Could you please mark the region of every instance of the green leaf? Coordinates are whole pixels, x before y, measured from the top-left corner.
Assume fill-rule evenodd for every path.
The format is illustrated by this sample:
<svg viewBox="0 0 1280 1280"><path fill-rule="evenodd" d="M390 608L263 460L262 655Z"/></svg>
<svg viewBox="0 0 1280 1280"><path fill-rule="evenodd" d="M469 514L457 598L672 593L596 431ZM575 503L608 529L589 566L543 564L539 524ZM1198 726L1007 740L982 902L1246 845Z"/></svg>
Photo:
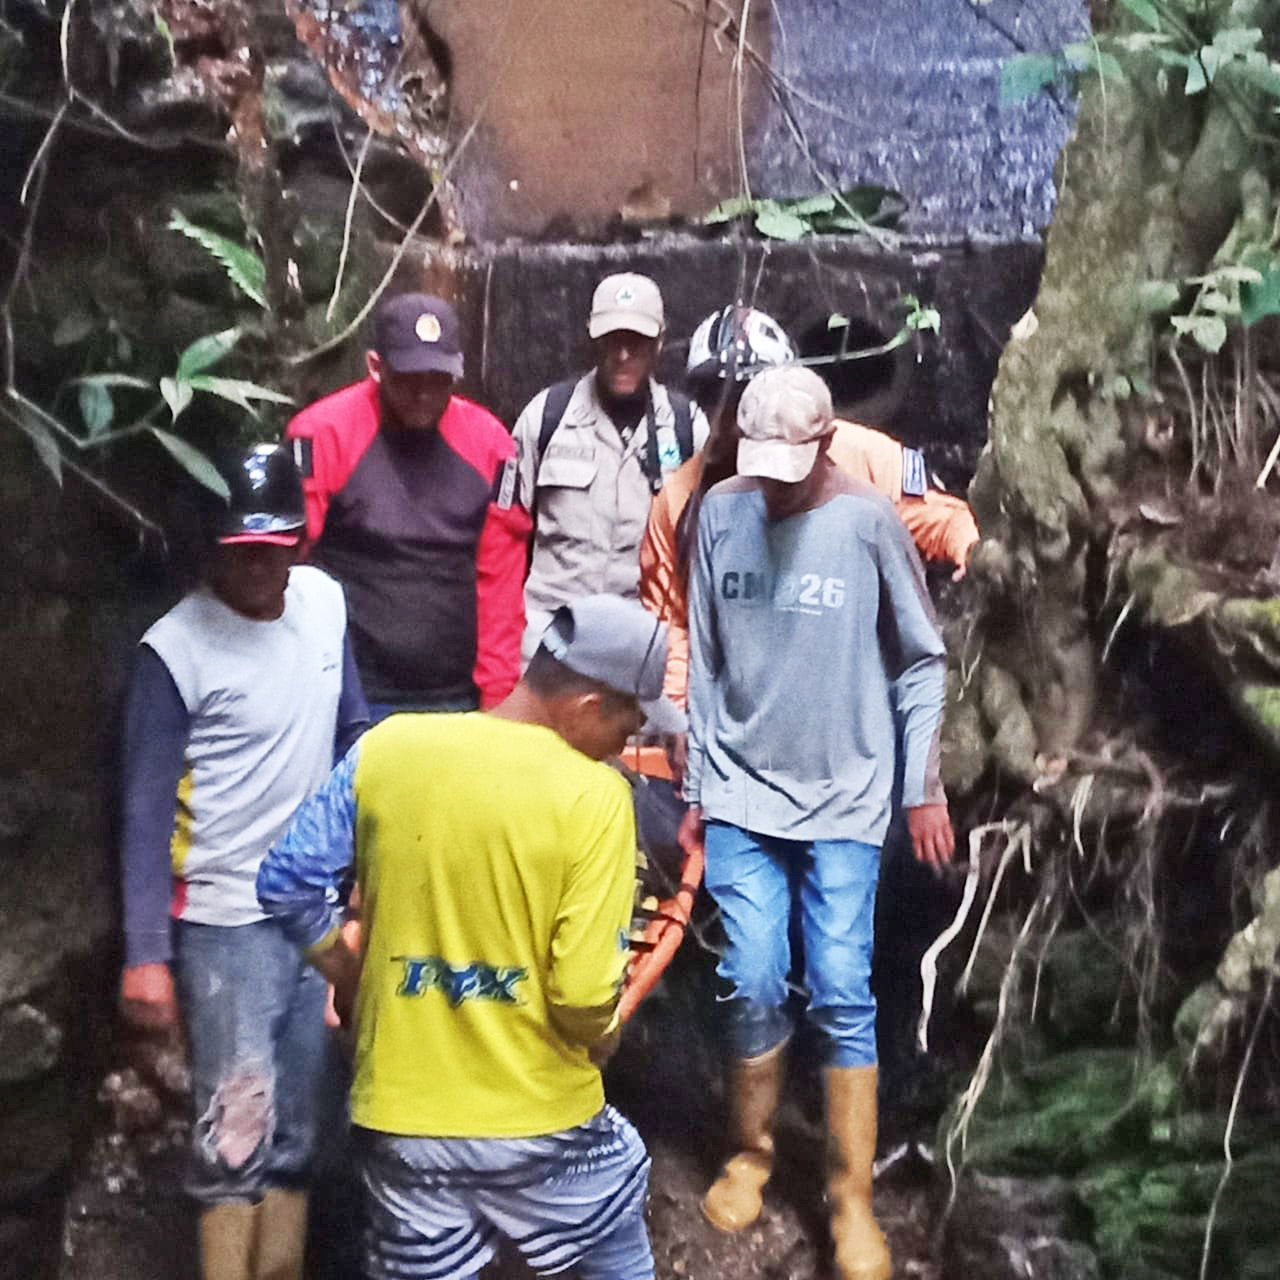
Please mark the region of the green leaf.
<svg viewBox="0 0 1280 1280"><path fill-rule="evenodd" d="M175 376L180 381L213 366L232 350L242 335L241 328L233 328L197 339L181 353Z"/></svg>
<svg viewBox="0 0 1280 1280"><path fill-rule="evenodd" d="M257 400L285 404L294 403L290 397L274 390L246 380L217 377L199 374L189 378L189 385L196 390L205 391L236 404L256 416L256 410L251 401Z"/></svg>
<svg viewBox="0 0 1280 1280"><path fill-rule="evenodd" d="M1121 0L1121 4L1142 22L1154 31L1159 31L1162 27L1160 16L1154 4L1149 0Z"/></svg>
<svg viewBox="0 0 1280 1280"><path fill-rule="evenodd" d="M1055 82L1058 76L1061 64L1057 56L1052 54L1036 53L1015 55L1003 61L999 89L999 102L1002 107L1016 104L1034 95Z"/></svg>
<svg viewBox="0 0 1280 1280"><path fill-rule="evenodd" d="M1232 282L1239 283L1258 283L1262 275L1261 271L1249 265L1228 264L1217 268L1203 276L1187 278L1189 283L1201 283L1219 285Z"/></svg>
<svg viewBox="0 0 1280 1280"><path fill-rule="evenodd" d="M52 338L53 346L60 347L74 345L90 335L97 326L93 316L81 311L72 311L61 318L55 328Z"/></svg>
<svg viewBox="0 0 1280 1280"><path fill-rule="evenodd" d="M702 224L712 225L730 221L749 212L754 208L755 202L747 197L737 196L724 200L701 219Z"/></svg>
<svg viewBox="0 0 1280 1280"><path fill-rule="evenodd" d="M1215 45L1209 45L1201 48L1198 57L1199 62L1208 81L1212 83L1220 67L1231 60L1233 55Z"/></svg>
<svg viewBox="0 0 1280 1280"><path fill-rule="evenodd" d="M225 500L230 500L230 492L226 482L209 459L201 452L180 438L158 428L153 427L148 430L194 479Z"/></svg>
<svg viewBox="0 0 1280 1280"><path fill-rule="evenodd" d="M785 241L795 241L809 233L810 227L805 221L789 211L775 206L771 208L763 202L756 212L755 227L762 234L768 237Z"/></svg>
<svg viewBox="0 0 1280 1280"><path fill-rule="evenodd" d="M251 249L215 232L192 223L178 210L173 209L168 228L181 232L198 243L223 266L231 282L260 307L266 308L265 289L265 267L261 258Z"/></svg>
<svg viewBox="0 0 1280 1280"><path fill-rule="evenodd" d="M1171 323L1177 334L1190 336L1203 349L1212 353L1220 351L1227 338L1227 325L1221 317L1217 316L1194 315L1171 317Z"/></svg>
<svg viewBox="0 0 1280 1280"><path fill-rule="evenodd" d="M812 196L779 202L782 208L802 217L818 213L829 213L835 209L835 197L829 193L822 193Z"/></svg>
<svg viewBox="0 0 1280 1280"><path fill-rule="evenodd" d="M849 327L850 321L848 317L839 313L833 313L828 317L827 330L830 331L840 328Z"/></svg>
<svg viewBox="0 0 1280 1280"><path fill-rule="evenodd" d="M1061 53L1067 66L1078 72L1089 70L1097 71L1103 77L1114 80L1123 78L1123 72L1119 62L1115 56L1100 49L1095 41L1083 41L1065 45Z"/></svg>
<svg viewBox="0 0 1280 1280"><path fill-rule="evenodd" d="M1256 284L1242 284L1240 292L1241 296L1241 322L1247 328L1266 316L1280 313L1280 264L1273 264Z"/></svg>
<svg viewBox="0 0 1280 1280"><path fill-rule="evenodd" d="M1123 375L1117 375L1112 381L1109 388L1111 399L1126 399L1133 393L1133 387L1129 379Z"/></svg>
<svg viewBox="0 0 1280 1280"><path fill-rule="evenodd" d="M161 394L170 410L174 422L190 403L194 395L194 390L188 382L166 377L160 380L159 387Z"/></svg>
<svg viewBox="0 0 1280 1280"><path fill-rule="evenodd" d="M1260 46L1263 36L1262 29L1254 27L1226 27L1215 32L1212 44L1214 48L1221 51L1228 57L1247 54Z"/></svg>
<svg viewBox="0 0 1280 1280"><path fill-rule="evenodd" d="M114 419L114 403L110 392L107 387L98 382L85 382L80 385L78 391L78 403L82 419L90 438L97 436L109 429Z"/></svg>
<svg viewBox="0 0 1280 1280"><path fill-rule="evenodd" d="M81 376L71 380L73 385L89 385L105 387L126 387L143 390L152 390L154 386L152 382L135 376L121 373L100 373Z"/></svg>
<svg viewBox="0 0 1280 1280"><path fill-rule="evenodd" d="M1239 303L1233 299L1216 290L1210 290L1201 296L1198 305L1209 312L1222 315L1236 315L1239 311Z"/></svg>
<svg viewBox="0 0 1280 1280"><path fill-rule="evenodd" d="M940 332L940 314L936 308L930 307L923 307L908 314L905 321L906 326L912 330Z"/></svg>
<svg viewBox="0 0 1280 1280"><path fill-rule="evenodd" d="M1207 88L1208 81L1205 68L1196 56L1188 56L1185 60L1187 75L1185 93L1188 97L1203 91Z"/></svg>
<svg viewBox="0 0 1280 1280"><path fill-rule="evenodd" d="M1148 314L1167 311L1177 304L1181 291L1178 283L1167 281L1150 281L1142 283L1138 291L1140 308Z"/></svg>

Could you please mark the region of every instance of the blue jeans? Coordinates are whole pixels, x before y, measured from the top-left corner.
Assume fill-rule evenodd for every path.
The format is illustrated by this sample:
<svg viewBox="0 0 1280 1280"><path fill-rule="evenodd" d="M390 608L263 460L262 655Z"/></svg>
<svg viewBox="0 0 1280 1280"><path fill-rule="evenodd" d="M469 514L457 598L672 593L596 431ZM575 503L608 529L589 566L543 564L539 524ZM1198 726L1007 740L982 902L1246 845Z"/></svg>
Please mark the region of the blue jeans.
<svg viewBox="0 0 1280 1280"><path fill-rule="evenodd" d="M322 1102L328 1097L337 1112L328 1122L341 1123L340 1100L324 1090L333 1045L324 1021L326 985L272 920L230 927L176 921L174 967L179 1001L190 1044L194 1115L187 1190L202 1205L259 1198L266 1188L305 1186L321 1121Z"/></svg>
<svg viewBox="0 0 1280 1280"><path fill-rule="evenodd" d="M875 1003L870 984L876 889L880 851L877 846L852 840L798 841L755 834L722 822L707 822L705 885L719 907L728 945L717 971L732 987L728 1000L730 1049L736 1058L754 1058L781 1045L791 1034L787 981L792 962L788 927L794 898L800 906L809 1017L829 1041L830 1065L843 1067L875 1065Z"/></svg>

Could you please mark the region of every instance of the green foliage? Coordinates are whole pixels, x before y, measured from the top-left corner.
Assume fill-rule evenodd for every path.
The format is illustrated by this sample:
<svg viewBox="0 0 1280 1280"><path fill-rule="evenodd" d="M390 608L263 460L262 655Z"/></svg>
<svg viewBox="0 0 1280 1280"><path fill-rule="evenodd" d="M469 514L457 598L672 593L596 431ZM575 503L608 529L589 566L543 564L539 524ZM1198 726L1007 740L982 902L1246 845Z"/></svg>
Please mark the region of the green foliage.
<svg viewBox="0 0 1280 1280"><path fill-rule="evenodd" d="M1215 31L1208 44L1200 40L1189 27L1150 0L1119 0L1146 30L1098 37L1091 40L1069 44L1057 51L1018 54L1002 63L999 96L1001 106L1014 105L1050 87L1073 87L1080 76L1091 72L1112 79L1124 76L1123 58L1151 53L1161 65L1164 88L1170 71L1183 75L1183 92L1189 96L1205 92L1228 66L1242 79L1267 95L1280 99L1280 66L1269 58L1263 47L1263 32L1257 27L1227 26Z"/></svg>
<svg viewBox="0 0 1280 1280"><path fill-rule="evenodd" d="M862 184L842 191L781 200L734 197L722 202L702 219L704 224L716 225L750 217L755 230L769 238L794 241L812 234L865 232L873 228L889 228L895 226L907 207L900 193L879 186Z"/></svg>
<svg viewBox="0 0 1280 1280"><path fill-rule="evenodd" d="M906 294L902 299L905 310L904 320L896 333L885 342L874 347L848 350L842 341L841 350L834 355L819 357L803 362L807 364L840 363L851 360L871 358L886 354L906 344L916 332L940 332L941 314L933 307L923 305L914 294ZM851 320L841 313L833 313L828 317L827 328L831 331L842 328L848 330Z"/></svg>
<svg viewBox="0 0 1280 1280"><path fill-rule="evenodd" d="M1280 66L1267 55L1261 28L1230 23L1210 33L1195 30L1177 9L1159 0L1118 0L1140 29L1101 35L1089 42L1066 46L1058 52L1022 54L1004 61L999 94L1002 105L1018 102L1048 87L1069 84L1084 71L1110 78L1121 76L1149 77L1156 66L1156 88L1170 93L1172 77L1181 76L1181 92L1187 96L1216 91L1223 85L1234 103L1242 89L1280 100ZM1168 324L1167 339L1174 343L1186 339L1209 354L1222 351L1233 328L1249 328L1267 315L1280 314L1280 255L1274 226L1269 241L1246 241L1236 232L1216 255L1211 273L1181 281L1153 281L1143 285L1136 300L1138 310ZM1188 292L1192 300L1184 312L1173 314Z"/></svg>
<svg viewBox="0 0 1280 1280"><path fill-rule="evenodd" d="M222 264L233 284L260 307L266 308L265 287L265 266L261 257L251 249L225 236L192 223L178 210L174 208L168 228L181 232L196 242Z"/></svg>

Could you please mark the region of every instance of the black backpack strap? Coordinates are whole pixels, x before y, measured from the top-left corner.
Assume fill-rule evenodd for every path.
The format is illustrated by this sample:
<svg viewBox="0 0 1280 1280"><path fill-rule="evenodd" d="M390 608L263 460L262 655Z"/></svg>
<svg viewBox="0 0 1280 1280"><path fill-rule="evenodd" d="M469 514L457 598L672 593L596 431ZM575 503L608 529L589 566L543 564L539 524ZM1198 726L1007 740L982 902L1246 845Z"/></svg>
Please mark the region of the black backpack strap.
<svg viewBox="0 0 1280 1280"><path fill-rule="evenodd" d="M682 393L672 390L667 391L673 410L675 435L682 463L687 460L694 454L694 446L692 422L693 408L690 398Z"/></svg>
<svg viewBox="0 0 1280 1280"><path fill-rule="evenodd" d="M548 389L543 409L537 445L537 465L535 469L535 479L548 445L565 414L578 380L574 378L555 384Z"/></svg>
<svg viewBox="0 0 1280 1280"><path fill-rule="evenodd" d="M692 426L692 405L690 399L681 393L668 389L667 393L673 414L675 435L681 463L687 461L694 453ZM651 393L646 406L647 428L644 467L652 492L656 495L663 483L663 476L659 454L653 397Z"/></svg>
<svg viewBox="0 0 1280 1280"><path fill-rule="evenodd" d="M537 443L536 461L533 471L532 492L525 496L525 506L535 524L538 492L537 480L548 444L564 417L578 380L572 378L555 384L548 388L544 404Z"/></svg>

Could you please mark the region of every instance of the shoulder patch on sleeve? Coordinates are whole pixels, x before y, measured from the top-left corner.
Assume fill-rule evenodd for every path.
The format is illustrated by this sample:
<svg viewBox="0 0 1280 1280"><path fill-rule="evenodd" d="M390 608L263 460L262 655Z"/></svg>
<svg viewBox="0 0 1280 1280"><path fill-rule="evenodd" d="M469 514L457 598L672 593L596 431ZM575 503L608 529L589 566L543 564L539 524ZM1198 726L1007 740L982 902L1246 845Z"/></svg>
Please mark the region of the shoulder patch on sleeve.
<svg viewBox="0 0 1280 1280"><path fill-rule="evenodd" d="M926 495L928 487L928 472L923 454L917 449L902 447L902 491L904 496L921 498Z"/></svg>
<svg viewBox="0 0 1280 1280"><path fill-rule="evenodd" d="M294 462L304 480L313 478L313 461L312 440L308 437L296 437L289 442L292 449Z"/></svg>
<svg viewBox="0 0 1280 1280"><path fill-rule="evenodd" d="M509 510L515 503L518 478L518 460L513 457L504 460L495 480L493 501L500 510Z"/></svg>

